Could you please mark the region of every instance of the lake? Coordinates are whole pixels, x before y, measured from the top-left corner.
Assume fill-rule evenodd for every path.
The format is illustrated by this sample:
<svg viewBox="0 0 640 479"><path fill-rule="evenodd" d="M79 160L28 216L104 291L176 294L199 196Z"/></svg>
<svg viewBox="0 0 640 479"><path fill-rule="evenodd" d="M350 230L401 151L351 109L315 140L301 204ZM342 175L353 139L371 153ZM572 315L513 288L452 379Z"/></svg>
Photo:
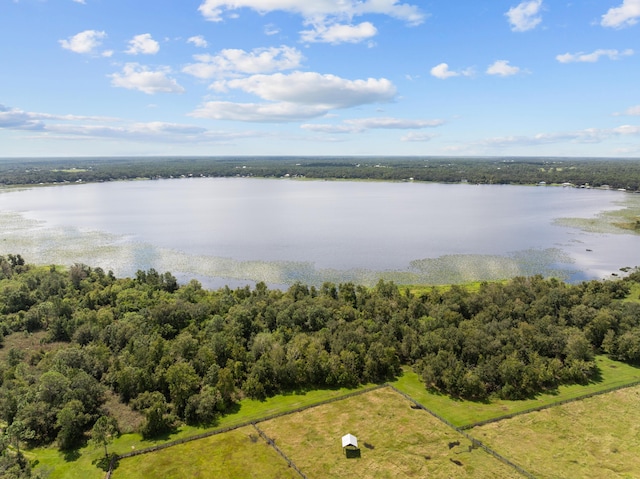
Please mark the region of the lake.
<svg viewBox="0 0 640 479"><path fill-rule="evenodd" d="M374 284L380 277L402 283L447 283L535 274L551 275L573 281L610 276L622 267L639 265L640 235L594 232L567 226L562 219L593 219L604 212L622 209L621 202L632 196L621 192L571 188L486 185L256 179L240 178L192 178L182 179L68 185L4 191L0 194L1 254L18 253L31 263L70 265L79 262L113 271L119 276L134 275L136 270L153 268L174 273L183 282L195 277L208 287L237 286L263 281L278 288L300 281L316 285L326 281Z"/></svg>

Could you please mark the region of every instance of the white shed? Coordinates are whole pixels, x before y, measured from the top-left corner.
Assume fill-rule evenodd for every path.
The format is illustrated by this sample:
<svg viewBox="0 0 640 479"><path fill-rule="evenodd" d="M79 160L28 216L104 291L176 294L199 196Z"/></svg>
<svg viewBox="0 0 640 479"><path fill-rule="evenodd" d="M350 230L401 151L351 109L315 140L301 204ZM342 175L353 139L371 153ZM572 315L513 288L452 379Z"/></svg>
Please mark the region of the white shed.
<svg viewBox="0 0 640 479"><path fill-rule="evenodd" d="M342 437L342 445L343 449L347 447L352 447L357 449L358 448L358 444L357 439L354 435L350 434L347 434Z"/></svg>

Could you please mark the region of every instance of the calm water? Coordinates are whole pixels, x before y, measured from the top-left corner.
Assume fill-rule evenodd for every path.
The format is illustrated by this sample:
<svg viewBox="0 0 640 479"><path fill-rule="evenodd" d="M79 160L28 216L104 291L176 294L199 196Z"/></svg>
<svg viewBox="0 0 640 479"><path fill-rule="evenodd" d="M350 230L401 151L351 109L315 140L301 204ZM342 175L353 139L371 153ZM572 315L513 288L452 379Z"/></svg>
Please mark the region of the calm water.
<svg viewBox="0 0 640 479"><path fill-rule="evenodd" d="M596 234L557 225L553 220L569 217L590 218L603 210L619 208L625 193L567 188L390 183L199 178L193 179L104 183L37 188L0 194L0 211L4 214L1 253L20 252L31 262L52 263L81 261L126 275L151 267L172 271L182 278L196 277L211 286L217 283L243 283L264 280L271 284L287 284L298 279L311 282L351 280L369 281L381 274L399 281L418 280L450 275L483 276L487 279L506 274L560 271L574 278L603 277L623 267L639 265L640 236L621 234Z"/></svg>

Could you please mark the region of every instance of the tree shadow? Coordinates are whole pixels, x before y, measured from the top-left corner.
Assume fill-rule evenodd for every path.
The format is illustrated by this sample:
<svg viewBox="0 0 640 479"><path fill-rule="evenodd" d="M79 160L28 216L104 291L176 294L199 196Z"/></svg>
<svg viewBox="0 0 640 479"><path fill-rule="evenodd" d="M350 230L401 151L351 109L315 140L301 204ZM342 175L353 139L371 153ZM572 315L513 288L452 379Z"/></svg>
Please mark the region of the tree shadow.
<svg viewBox="0 0 640 479"><path fill-rule="evenodd" d="M67 462L73 462L77 461L80 457L81 455L79 449L73 449L71 450L67 450L63 452L63 457L66 463Z"/></svg>
<svg viewBox="0 0 640 479"><path fill-rule="evenodd" d="M119 465L119 457L117 453L112 453L107 457L102 456L100 459L93 460L92 463L93 464L100 469L107 472L111 466L111 470L115 470Z"/></svg>

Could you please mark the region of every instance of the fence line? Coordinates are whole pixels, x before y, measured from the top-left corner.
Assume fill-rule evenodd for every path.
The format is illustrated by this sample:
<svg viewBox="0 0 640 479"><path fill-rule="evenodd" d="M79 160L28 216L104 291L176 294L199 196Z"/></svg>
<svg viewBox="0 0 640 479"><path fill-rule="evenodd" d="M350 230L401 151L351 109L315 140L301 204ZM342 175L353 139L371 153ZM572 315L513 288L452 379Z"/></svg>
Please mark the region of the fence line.
<svg viewBox="0 0 640 479"><path fill-rule="evenodd" d="M286 456L282 450L275 444L275 440L272 439L268 436L258 427L256 423L254 423L253 426L259 434L279 455L283 457L290 467L294 469L303 479L308 479L307 477L288 456Z"/></svg>
<svg viewBox="0 0 640 479"><path fill-rule="evenodd" d="M487 446L467 433L461 428L453 424L435 412L420 403L402 391L390 384L387 386L404 397L421 409L424 410L466 438L471 441L473 448L479 447L505 464L513 468L521 474L530 479L536 479L535 476L521 467Z"/></svg>
<svg viewBox="0 0 640 479"><path fill-rule="evenodd" d="M321 401L290 410L270 415L263 417L258 420L250 420L240 423L222 428L209 431L196 435L141 449L125 453L115 457L116 461L112 462L107 473L106 479L110 479L113 470L113 466L118 460L158 451L166 448L209 437L237 429L284 416L297 413L307 409L364 394L388 386L385 384L365 388L343 395Z"/></svg>
<svg viewBox="0 0 640 479"><path fill-rule="evenodd" d="M459 428L466 430L518 416L559 406L569 403L586 399L597 396L640 385L640 380L634 382L616 386L606 389L571 398L566 399L516 412L489 419L466 425Z"/></svg>
<svg viewBox="0 0 640 479"><path fill-rule="evenodd" d="M533 475L474 438L465 431L473 428L525 414L550 408L631 387L640 385L640 380L634 382L618 386L576 397L544 405L459 427L455 425L443 417L412 398L407 394L388 383L378 385L353 392L294 409L266 416L257 420L250 420L230 426L205 432L200 434L125 453L114 457L110 463L106 479L110 479L113 472L113 466L121 459L154 452L170 447L228 432L237 429L248 426L252 426L257 428L256 424L284 416L297 413L311 408L357 396L386 387L390 388L433 416L440 421L464 436L471 441L474 447L479 447L530 479L536 479ZM292 466L297 472L305 477L296 467ZM290 462L283 453L281 455Z"/></svg>

